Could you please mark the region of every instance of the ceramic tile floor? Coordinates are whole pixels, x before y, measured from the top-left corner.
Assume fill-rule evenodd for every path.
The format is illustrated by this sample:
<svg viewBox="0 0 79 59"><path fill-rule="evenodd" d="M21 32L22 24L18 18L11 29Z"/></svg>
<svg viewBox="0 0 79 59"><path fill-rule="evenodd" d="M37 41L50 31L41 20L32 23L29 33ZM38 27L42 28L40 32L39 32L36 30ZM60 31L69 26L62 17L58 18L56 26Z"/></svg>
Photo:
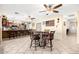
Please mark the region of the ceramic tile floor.
<svg viewBox="0 0 79 59"><path fill-rule="evenodd" d="M79 53L79 45L73 44L71 44L75 41L72 41L76 39L76 36L68 36L62 40L54 39L53 42L53 49L54 50L50 51L50 48L46 47L45 49L38 47L36 52L33 46L30 50L30 37L28 36L25 37L22 37L10 40L4 41L3 41L1 45L3 46L3 50L2 50L4 54L61 54L74 53Z"/></svg>

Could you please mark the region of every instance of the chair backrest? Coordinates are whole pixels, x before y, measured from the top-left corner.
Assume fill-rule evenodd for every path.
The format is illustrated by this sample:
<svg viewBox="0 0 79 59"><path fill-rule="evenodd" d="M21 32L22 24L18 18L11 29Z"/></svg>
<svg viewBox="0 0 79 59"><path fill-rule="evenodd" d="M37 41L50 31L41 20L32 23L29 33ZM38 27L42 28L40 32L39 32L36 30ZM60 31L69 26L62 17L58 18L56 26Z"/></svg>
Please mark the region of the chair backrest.
<svg viewBox="0 0 79 59"><path fill-rule="evenodd" d="M51 33L55 33L55 31L51 31Z"/></svg>
<svg viewBox="0 0 79 59"><path fill-rule="evenodd" d="M33 31L30 31L30 37L32 40L33 37L33 33L34 35Z"/></svg>
<svg viewBox="0 0 79 59"><path fill-rule="evenodd" d="M53 40L54 38L55 31L51 31L50 34L50 40Z"/></svg>
<svg viewBox="0 0 79 59"><path fill-rule="evenodd" d="M30 38L36 40L40 39L39 34L39 33L34 31L30 31Z"/></svg>

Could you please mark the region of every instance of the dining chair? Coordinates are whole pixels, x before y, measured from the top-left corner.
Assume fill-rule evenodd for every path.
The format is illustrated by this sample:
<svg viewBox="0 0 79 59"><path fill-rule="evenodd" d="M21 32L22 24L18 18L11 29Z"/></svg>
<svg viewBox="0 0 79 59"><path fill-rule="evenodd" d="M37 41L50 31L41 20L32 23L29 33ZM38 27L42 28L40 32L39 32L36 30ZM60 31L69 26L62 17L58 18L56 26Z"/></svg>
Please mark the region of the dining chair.
<svg viewBox="0 0 79 59"><path fill-rule="evenodd" d="M51 31L50 36L49 38L48 38L50 42L50 48L52 52L52 48L53 46L52 41L54 38L54 34L55 32L52 33Z"/></svg>
<svg viewBox="0 0 79 59"><path fill-rule="evenodd" d="M45 48L47 44L47 38L49 34L48 32L43 32L42 35L42 44L43 48Z"/></svg>
<svg viewBox="0 0 79 59"><path fill-rule="evenodd" d="M52 42L53 38L54 40L54 35L55 31L53 31L49 33L43 33L43 34L44 46L43 44L44 49L49 43L50 47L49 45L51 52L52 50L53 45Z"/></svg>
<svg viewBox="0 0 79 59"><path fill-rule="evenodd" d="M32 32L31 31L30 38L31 40L30 49L33 45L34 43L35 50L37 50L37 46L40 46L40 39L39 34Z"/></svg>

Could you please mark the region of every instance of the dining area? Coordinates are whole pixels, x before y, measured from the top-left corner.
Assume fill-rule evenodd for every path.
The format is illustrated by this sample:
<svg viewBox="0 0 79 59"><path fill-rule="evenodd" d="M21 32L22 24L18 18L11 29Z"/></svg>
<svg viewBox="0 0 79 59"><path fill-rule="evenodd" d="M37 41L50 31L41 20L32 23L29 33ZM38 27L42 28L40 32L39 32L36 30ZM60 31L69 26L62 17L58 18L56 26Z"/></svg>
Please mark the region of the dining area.
<svg viewBox="0 0 79 59"><path fill-rule="evenodd" d="M45 16L48 17L48 18L45 18L45 17L41 19L35 18L33 16L29 16L25 17L24 16L19 14L19 12L15 12L15 10L13 14L8 16L9 15L2 15L2 42L3 40L2 44L4 47L4 53L20 53L18 52L22 53L26 53L27 52L28 54L31 50L31 52L32 54L35 50L35 54L37 51L41 51L39 49L47 50L53 52L54 47L52 46L54 46L53 42L55 41L53 40L60 39L58 40L62 39L62 31L61 33L62 29L62 15L59 14L56 16L57 15L53 16L51 14L50 19L49 16ZM24 17L22 19L22 21L20 17ZM32 53L31 49L32 50L34 51ZM12 15L13 17L13 18L11 17ZM14 4L13 6L15 6ZM19 6L18 4L17 6ZM23 4L22 6L24 6ZM30 4L29 6L31 6ZM14 16L15 14L15 18ZM58 35L60 36L57 36Z"/></svg>
<svg viewBox="0 0 79 59"><path fill-rule="evenodd" d="M14 39L14 40L20 38L29 36L30 38L29 40L31 41L29 43L31 44L29 46L31 50L31 48L34 48L36 52L38 49L37 49L39 46L40 48L46 49L46 48L49 48L51 52L52 51L52 47L53 47L54 34L55 34L55 31L45 32L45 31L33 31L33 30L16 30L16 31L12 31L11 29L10 31L3 31L3 34L2 34L3 35L2 38L3 38L3 41L7 41L7 39L9 40L13 40ZM8 38L6 39L6 38Z"/></svg>
<svg viewBox="0 0 79 59"><path fill-rule="evenodd" d="M30 37L31 41L30 48L34 47L36 51L38 46L39 47L45 49L48 47L50 48L50 51L52 51L53 43L52 43L54 39L54 37L55 31L51 31L49 34L49 32L45 32L39 31L40 32L36 31L36 32L31 31Z"/></svg>

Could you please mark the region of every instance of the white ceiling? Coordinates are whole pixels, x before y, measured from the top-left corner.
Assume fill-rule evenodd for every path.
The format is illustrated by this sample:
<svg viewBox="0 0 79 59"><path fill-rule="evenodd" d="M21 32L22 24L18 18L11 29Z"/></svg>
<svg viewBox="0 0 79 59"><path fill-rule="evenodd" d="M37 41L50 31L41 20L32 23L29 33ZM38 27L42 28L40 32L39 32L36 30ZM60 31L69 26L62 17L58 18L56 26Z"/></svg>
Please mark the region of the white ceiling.
<svg viewBox="0 0 79 59"><path fill-rule="evenodd" d="M48 17L44 14L46 13L40 13L38 12L45 9L42 4L1 4L0 7L1 14L4 14L11 17L12 18L15 16L14 12L19 12L19 15L16 15L16 16L20 18L20 19L25 17L28 18L26 17L30 15L37 18L40 17ZM68 14L75 12L79 10L79 4L63 4L63 6L57 9L61 12L59 13L65 15ZM49 14L51 15L55 15L55 13L51 13L53 14ZM22 16L22 17L21 18L21 16Z"/></svg>

